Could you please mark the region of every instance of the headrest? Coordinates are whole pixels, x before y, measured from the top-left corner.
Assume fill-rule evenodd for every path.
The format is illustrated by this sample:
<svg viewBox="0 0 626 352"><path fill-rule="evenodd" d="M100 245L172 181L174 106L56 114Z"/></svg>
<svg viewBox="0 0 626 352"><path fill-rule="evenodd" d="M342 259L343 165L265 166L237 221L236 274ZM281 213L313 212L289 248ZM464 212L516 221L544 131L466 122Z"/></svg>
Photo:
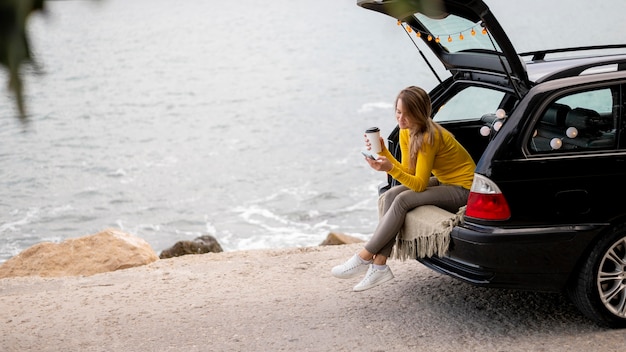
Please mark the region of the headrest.
<svg viewBox="0 0 626 352"><path fill-rule="evenodd" d="M550 105L543 115L542 120L543 123L552 125L557 126L564 126L565 122L566 116L570 110L569 106L562 104L555 103Z"/></svg>
<svg viewBox="0 0 626 352"><path fill-rule="evenodd" d="M595 127L596 123L595 123L599 118L599 113L593 110L582 108L574 108L567 114L565 124L568 127L575 127L580 130L584 130L589 129Z"/></svg>

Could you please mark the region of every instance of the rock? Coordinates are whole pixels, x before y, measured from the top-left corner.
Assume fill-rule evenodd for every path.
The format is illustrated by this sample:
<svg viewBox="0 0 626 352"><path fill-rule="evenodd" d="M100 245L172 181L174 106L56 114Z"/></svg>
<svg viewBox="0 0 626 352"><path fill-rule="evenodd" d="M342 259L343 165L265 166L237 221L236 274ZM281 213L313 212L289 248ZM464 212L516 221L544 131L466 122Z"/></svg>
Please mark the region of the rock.
<svg viewBox="0 0 626 352"><path fill-rule="evenodd" d="M192 241L180 241L176 243L171 247L162 251L159 257L162 259L170 258L190 254L216 253L223 252L222 247L214 237L210 235L205 235L196 238Z"/></svg>
<svg viewBox="0 0 626 352"><path fill-rule="evenodd" d="M320 243L320 246L335 245L350 244L364 242L364 241L356 237L340 233L330 232L322 243Z"/></svg>
<svg viewBox="0 0 626 352"><path fill-rule="evenodd" d="M158 260L157 255L146 241L123 232L112 229L108 229L100 233L67 240L60 243L43 242L30 247L19 254L0 265L0 278L23 276L57 277L64 276L86 276L144 265Z"/></svg>

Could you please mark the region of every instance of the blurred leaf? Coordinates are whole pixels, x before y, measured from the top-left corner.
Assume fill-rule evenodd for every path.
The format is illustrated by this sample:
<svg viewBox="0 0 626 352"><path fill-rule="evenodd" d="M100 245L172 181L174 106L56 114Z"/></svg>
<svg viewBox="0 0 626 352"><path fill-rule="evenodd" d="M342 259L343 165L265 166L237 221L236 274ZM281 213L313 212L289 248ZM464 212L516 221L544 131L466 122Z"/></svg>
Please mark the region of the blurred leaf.
<svg viewBox="0 0 626 352"><path fill-rule="evenodd" d="M0 0L0 64L8 70L9 76L8 88L14 93L21 119L26 118L22 92L22 82L20 76L20 68L23 63L30 62L32 58L26 29L27 20L30 14L36 11L42 11L44 8L44 0Z"/></svg>

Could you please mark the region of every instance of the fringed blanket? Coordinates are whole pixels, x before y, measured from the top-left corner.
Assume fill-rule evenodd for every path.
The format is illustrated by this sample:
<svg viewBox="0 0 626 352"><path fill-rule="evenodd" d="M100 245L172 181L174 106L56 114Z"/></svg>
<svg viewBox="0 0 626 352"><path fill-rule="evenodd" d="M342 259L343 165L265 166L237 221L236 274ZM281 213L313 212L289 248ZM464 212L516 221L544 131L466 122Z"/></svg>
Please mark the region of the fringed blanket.
<svg viewBox="0 0 626 352"><path fill-rule="evenodd" d="M436 256L441 257L447 253L450 242L450 234L454 226L458 225L462 220L466 208L462 206L456 214L447 211L435 206L428 205L418 207L408 212L406 216L404 225L397 236L393 252L391 257L400 260L412 259Z"/></svg>

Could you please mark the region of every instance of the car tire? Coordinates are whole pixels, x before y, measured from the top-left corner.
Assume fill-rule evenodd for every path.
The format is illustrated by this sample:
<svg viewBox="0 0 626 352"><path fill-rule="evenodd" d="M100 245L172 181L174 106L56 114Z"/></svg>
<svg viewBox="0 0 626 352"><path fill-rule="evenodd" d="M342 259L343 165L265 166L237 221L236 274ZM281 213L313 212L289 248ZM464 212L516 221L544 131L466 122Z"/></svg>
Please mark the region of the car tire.
<svg viewBox="0 0 626 352"><path fill-rule="evenodd" d="M626 327L626 224L614 228L608 233L602 237L589 254L588 259L582 266L577 276L568 289L569 296L574 305L586 316L603 326L614 328L621 328Z"/></svg>

